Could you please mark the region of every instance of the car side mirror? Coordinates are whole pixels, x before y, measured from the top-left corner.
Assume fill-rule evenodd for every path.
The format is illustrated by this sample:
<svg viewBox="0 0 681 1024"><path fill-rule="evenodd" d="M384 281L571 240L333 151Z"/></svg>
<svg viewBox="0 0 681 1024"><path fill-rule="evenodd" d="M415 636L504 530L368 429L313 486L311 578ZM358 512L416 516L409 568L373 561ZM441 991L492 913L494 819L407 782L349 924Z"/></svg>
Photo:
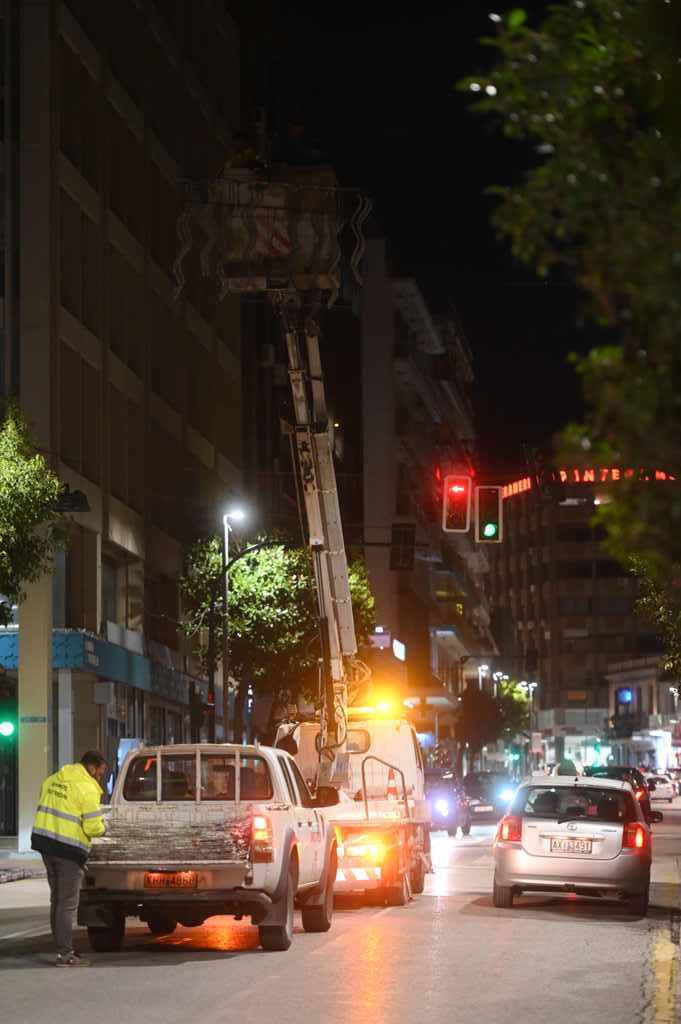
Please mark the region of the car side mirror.
<svg viewBox="0 0 681 1024"><path fill-rule="evenodd" d="M663 822L664 818L662 813L658 811L651 811L648 817L649 823L659 823Z"/></svg>
<svg viewBox="0 0 681 1024"><path fill-rule="evenodd" d="M321 786L317 788L315 796L315 805L321 808L334 806L339 803L339 797L338 790L331 786Z"/></svg>

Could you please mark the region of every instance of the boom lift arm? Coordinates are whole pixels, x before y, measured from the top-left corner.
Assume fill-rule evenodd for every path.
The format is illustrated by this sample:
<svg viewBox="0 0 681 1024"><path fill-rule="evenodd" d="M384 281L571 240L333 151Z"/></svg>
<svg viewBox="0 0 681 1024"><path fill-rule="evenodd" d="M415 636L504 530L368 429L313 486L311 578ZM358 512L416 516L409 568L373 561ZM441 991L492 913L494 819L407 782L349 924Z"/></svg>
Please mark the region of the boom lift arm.
<svg viewBox="0 0 681 1024"><path fill-rule="evenodd" d="M347 778L347 754L346 750L348 689L357 648L345 550L333 457L332 443L320 354L318 320L312 313L303 315L299 292L277 292L275 299L285 337L293 402L295 445L315 576L322 652L323 684L320 733L319 785L342 784Z"/></svg>

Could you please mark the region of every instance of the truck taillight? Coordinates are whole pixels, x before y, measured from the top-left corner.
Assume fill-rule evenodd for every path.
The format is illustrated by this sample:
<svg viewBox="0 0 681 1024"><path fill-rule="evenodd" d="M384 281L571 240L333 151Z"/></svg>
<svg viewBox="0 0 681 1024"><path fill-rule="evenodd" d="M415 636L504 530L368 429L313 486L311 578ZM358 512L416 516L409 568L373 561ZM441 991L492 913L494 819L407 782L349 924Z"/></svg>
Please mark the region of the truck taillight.
<svg viewBox="0 0 681 1024"><path fill-rule="evenodd" d="M273 862L274 858L273 843L273 836L271 822L269 818L263 815L255 815L252 820L251 845L251 855L253 863L266 863Z"/></svg>
<svg viewBox="0 0 681 1024"><path fill-rule="evenodd" d="M522 827L522 820L520 816L514 815L506 815L500 821L496 832L495 842L515 842L519 843L521 841Z"/></svg>
<svg viewBox="0 0 681 1024"><path fill-rule="evenodd" d="M647 840L646 831L641 824L634 822L629 822L624 825L622 848L629 848L639 850L645 849Z"/></svg>

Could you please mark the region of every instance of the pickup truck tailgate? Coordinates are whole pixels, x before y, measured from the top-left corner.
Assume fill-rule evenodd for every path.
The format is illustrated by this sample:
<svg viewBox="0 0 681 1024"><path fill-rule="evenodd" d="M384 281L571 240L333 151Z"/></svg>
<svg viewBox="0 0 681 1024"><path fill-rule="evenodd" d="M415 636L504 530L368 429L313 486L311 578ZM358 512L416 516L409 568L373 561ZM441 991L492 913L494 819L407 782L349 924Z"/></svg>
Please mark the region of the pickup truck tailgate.
<svg viewBox="0 0 681 1024"><path fill-rule="evenodd" d="M241 807L234 806L232 810L223 803L213 808L201 804L189 803L185 805L155 804L128 806L114 806L107 818L107 835L93 841L89 862L91 866L152 867L175 868L206 865L240 865L245 875L249 857L251 820Z"/></svg>

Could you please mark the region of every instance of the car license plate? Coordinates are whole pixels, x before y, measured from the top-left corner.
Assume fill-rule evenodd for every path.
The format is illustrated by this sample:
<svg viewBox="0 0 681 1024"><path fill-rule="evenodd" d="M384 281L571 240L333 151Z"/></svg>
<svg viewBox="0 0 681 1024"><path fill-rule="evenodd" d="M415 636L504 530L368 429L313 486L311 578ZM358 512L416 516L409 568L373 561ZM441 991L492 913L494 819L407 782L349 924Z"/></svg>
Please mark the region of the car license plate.
<svg viewBox="0 0 681 1024"><path fill-rule="evenodd" d="M197 873L193 871L181 871L177 872L145 872L144 879L144 888L164 889L169 888L196 888L197 884Z"/></svg>
<svg viewBox="0 0 681 1024"><path fill-rule="evenodd" d="M492 812L494 809L493 805L478 805L474 807L474 812L478 813L479 812Z"/></svg>
<svg viewBox="0 0 681 1024"><path fill-rule="evenodd" d="M564 854L592 854L592 839L567 838L550 838L550 852Z"/></svg>

